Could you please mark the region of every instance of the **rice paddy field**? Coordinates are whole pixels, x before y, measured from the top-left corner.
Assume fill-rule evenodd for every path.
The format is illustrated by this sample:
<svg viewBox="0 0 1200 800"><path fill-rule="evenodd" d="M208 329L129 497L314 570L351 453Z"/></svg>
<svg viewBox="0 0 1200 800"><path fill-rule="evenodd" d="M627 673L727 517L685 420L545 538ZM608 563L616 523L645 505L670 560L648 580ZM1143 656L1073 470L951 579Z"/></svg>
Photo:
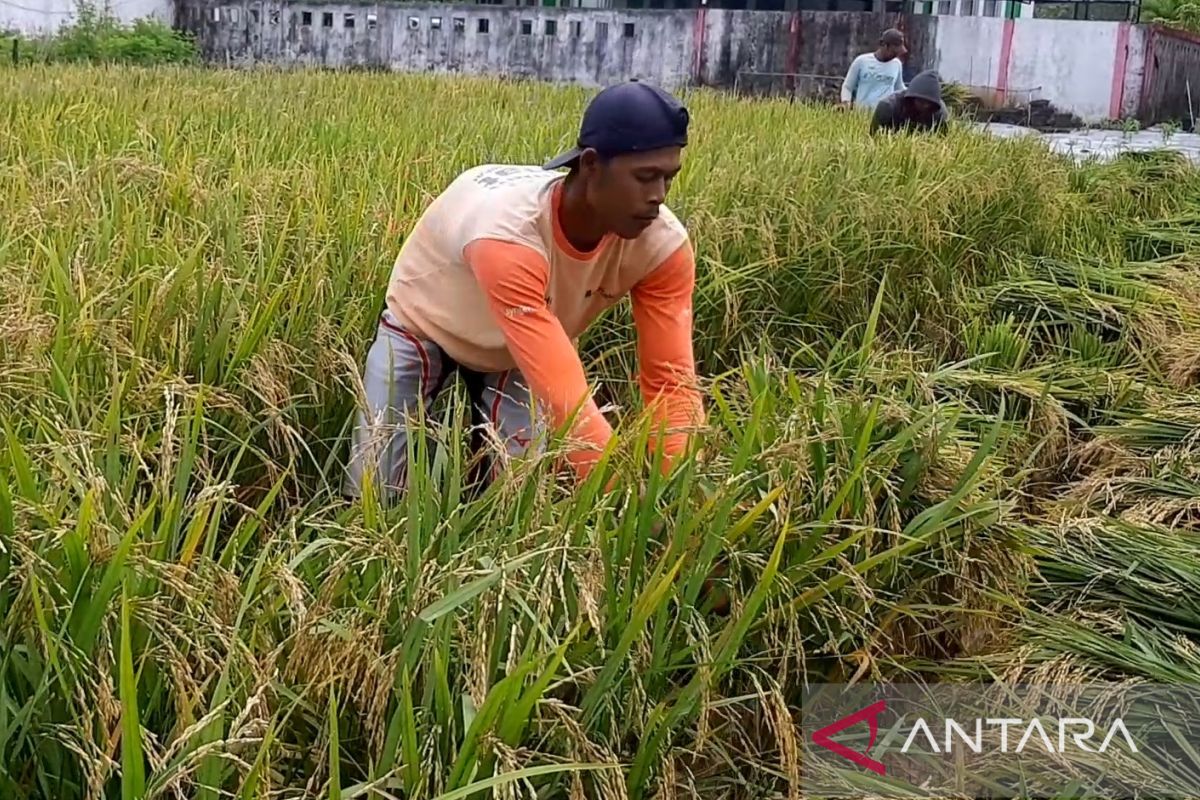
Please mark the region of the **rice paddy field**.
<svg viewBox="0 0 1200 800"><path fill-rule="evenodd" d="M388 75L36 67L0 70L0 790L22 798L758 798L799 798L798 699L805 684L857 680L1200 680L1200 175L1167 153L1076 166L1036 144L971 134L871 141L864 118L801 106L690 92L693 140L668 202L692 231L699 257L695 340L709 418L699 454L662 478L644 460L631 315L620 305L581 341L586 366L622 435L601 470L575 489L547 458L519 461L484 491L471 490L461 392L430 410L421 468L402 503L345 502L338 491L361 370L395 252L424 205L460 170L481 162L540 163L572 141L588 92L538 84Z"/></svg>

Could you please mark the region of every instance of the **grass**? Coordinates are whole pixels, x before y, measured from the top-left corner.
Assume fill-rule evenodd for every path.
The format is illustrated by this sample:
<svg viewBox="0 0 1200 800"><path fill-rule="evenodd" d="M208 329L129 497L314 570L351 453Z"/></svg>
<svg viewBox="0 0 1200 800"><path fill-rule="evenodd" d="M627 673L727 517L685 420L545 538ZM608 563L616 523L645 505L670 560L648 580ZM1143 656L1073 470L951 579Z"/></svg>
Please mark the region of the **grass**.
<svg viewBox="0 0 1200 800"><path fill-rule="evenodd" d="M670 201L694 234L699 258L695 337L711 424L701 437L704 454L662 478L639 457L647 432L637 412L630 313L620 306L582 340L587 368L620 421L621 440L589 482L572 493L547 459L515 462L502 479L472 499L461 394L432 409L412 490L396 508L342 502L337 493L361 368L394 252L425 203L460 170L477 162L540 162L572 140L586 92L527 83L386 76L37 67L1 72L0 243L0 795L26 797L373 798L797 796L796 713L805 682L929 674L947 679L997 668L1036 677L1051 668L1185 681L1200 670L1182 641L1195 642L1196 536L1200 180L1167 156L1078 167L1031 143L956 132L945 138L870 141L861 119L799 106L690 93L695 133ZM730 607L714 601L713 573ZM1145 635L1123 639L1120 621Z"/></svg>

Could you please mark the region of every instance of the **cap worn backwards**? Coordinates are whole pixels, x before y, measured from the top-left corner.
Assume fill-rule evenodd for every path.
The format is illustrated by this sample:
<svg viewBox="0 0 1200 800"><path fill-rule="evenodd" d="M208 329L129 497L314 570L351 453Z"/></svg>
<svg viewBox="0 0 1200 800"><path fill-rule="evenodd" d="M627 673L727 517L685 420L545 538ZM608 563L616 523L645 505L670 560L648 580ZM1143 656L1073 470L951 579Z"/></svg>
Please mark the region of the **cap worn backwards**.
<svg viewBox="0 0 1200 800"><path fill-rule="evenodd" d="M585 149L594 149L605 158L636 152L644 152L672 146L686 146L689 115L685 106L672 95L653 85L635 80L609 87L597 94L585 110L576 147L560 155L544 165L544 169L555 169L570 165L577 160Z"/></svg>

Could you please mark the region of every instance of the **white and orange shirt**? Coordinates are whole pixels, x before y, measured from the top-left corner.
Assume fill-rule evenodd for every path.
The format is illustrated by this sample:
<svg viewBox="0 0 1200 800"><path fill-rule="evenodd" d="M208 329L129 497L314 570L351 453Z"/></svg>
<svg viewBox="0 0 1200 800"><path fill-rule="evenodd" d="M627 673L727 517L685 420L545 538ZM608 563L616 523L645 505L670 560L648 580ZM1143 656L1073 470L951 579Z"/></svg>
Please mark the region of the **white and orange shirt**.
<svg viewBox="0 0 1200 800"><path fill-rule="evenodd" d="M668 461L687 445L688 428L703 423L703 411L696 383L692 341L692 298L696 267L687 230L666 207L660 207L660 217L635 240L609 236L590 252L577 251L564 236L558 218L564 175L537 167L485 165L464 172L428 206L402 247L391 273L386 298L389 311L406 328L437 343L452 359L478 372L518 368L557 427L579 410L572 433L596 448L579 448L569 458L581 476L587 473L613 432L591 397L580 358L572 342L604 311L628 294L637 331L641 391L657 422L664 422L667 432L663 445Z"/></svg>

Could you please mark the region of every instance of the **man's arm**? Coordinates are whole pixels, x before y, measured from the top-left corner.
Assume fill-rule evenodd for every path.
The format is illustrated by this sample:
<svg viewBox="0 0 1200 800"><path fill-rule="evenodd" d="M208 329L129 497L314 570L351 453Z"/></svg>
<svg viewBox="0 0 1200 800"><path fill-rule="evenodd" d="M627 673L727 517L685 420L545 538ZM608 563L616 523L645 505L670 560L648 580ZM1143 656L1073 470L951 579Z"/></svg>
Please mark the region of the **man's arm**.
<svg viewBox="0 0 1200 800"><path fill-rule="evenodd" d="M842 103L848 104L852 102L858 83L861 64L861 56L855 58L849 68L842 85L840 97Z"/></svg>
<svg viewBox="0 0 1200 800"><path fill-rule="evenodd" d="M695 282L695 261L691 244L686 242L634 287L631 292L633 318L636 326L640 369L639 383L645 403L653 409L652 416L657 429L660 424L666 429L662 441L666 468L686 447L690 435L686 429L702 425L704 413L697 385L692 342L692 298ZM657 449L659 442L657 433L650 445Z"/></svg>
<svg viewBox="0 0 1200 800"><path fill-rule="evenodd" d="M561 428L578 409L571 435L582 440L586 447L570 449L568 458L581 480L591 470L612 435L612 430L591 395L579 356L558 319L549 310L545 302L550 267L542 255L527 246L486 239L473 242L465 248L464 255L486 295L491 309L517 365L534 395L547 406L554 425Z"/></svg>
<svg viewBox="0 0 1200 800"><path fill-rule="evenodd" d="M903 65L901 62L897 68L893 85L896 92L904 91L906 87L903 78ZM895 60L899 63L899 58Z"/></svg>

